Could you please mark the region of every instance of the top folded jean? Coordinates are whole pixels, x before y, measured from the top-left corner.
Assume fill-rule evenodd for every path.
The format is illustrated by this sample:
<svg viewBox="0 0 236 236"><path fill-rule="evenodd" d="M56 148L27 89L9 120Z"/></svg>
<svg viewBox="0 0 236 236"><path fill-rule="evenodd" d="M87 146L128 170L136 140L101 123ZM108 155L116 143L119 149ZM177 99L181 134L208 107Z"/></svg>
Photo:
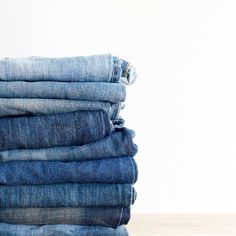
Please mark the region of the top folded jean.
<svg viewBox="0 0 236 236"><path fill-rule="evenodd" d="M98 82L122 82L126 84L130 84L136 79L136 72L131 64L117 57L107 54L105 55L96 55L84 57L53 58L44 58L36 57L15 59L7 58L0 60L0 80L7 81L56 81Z"/></svg>
<svg viewBox="0 0 236 236"><path fill-rule="evenodd" d="M79 111L81 112L64 113L60 114L40 116L22 117L0 118L0 150L18 149L22 148L26 149L31 148L44 148L58 146L62 146L81 145L102 139L113 131L113 126L107 114L101 111Z"/></svg>

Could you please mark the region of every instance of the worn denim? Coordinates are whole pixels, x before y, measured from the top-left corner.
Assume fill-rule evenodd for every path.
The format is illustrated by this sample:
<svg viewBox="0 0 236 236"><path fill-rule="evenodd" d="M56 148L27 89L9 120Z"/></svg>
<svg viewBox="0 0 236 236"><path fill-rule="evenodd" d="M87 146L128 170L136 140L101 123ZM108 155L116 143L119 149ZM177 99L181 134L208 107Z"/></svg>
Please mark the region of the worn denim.
<svg viewBox="0 0 236 236"><path fill-rule="evenodd" d="M20 149L12 150L0 151L0 162L15 161L45 160L56 161L77 161L101 159L116 157L129 156L134 156L137 152L137 145L133 144L134 131L124 128L120 129L116 129L114 132L100 140L91 143L78 146L68 146L47 148L37 149Z"/></svg>
<svg viewBox="0 0 236 236"><path fill-rule="evenodd" d="M89 82L51 82L47 81L41 82L10 81L6 82L4 81L0 81L0 98L28 98L63 99L77 100L94 101L108 101L113 103L124 102L126 94L126 89L124 84L118 83Z"/></svg>
<svg viewBox="0 0 236 236"><path fill-rule="evenodd" d="M46 224L67 224L92 225L98 225L112 227L117 227L120 225L127 224L130 218L130 208L116 207L75 207L73 208L65 207L63 208L0 208L0 222L4 223L17 224L45 225Z"/></svg>
<svg viewBox="0 0 236 236"><path fill-rule="evenodd" d="M16 225L12 224L0 223L0 235L3 236L128 236L128 233L125 227L126 226L119 226L119 227L115 229L110 227L98 226L91 226L69 225L46 225L42 226L28 225Z"/></svg>
<svg viewBox="0 0 236 236"><path fill-rule="evenodd" d="M78 112L41 116L1 118L0 121L0 150L16 149L21 148L27 149L28 148L43 148L55 146L59 146L80 145L101 139L111 133L113 127L107 114L101 111L84 111L82 112Z"/></svg>
<svg viewBox="0 0 236 236"><path fill-rule="evenodd" d="M53 99L12 99L0 98L0 117L16 116L29 115L44 115L61 113L65 113L79 111L95 111L100 110L106 112L112 120L119 118L119 114L120 110L124 105L121 103L115 103L96 101L83 101L75 100Z"/></svg>
<svg viewBox="0 0 236 236"><path fill-rule="evenodd" d="M136 72L131 64L121 59L108 54L104 55L98 55L83 57L49 58L36 57L13 59L15 58L7 58L0 60L0 80L7 81L46 81L87 82L123 82L126 84L132 83L136 77Z"/></svg>
<svg viewBox="0 0 236 236"><path fill-rule="evenodd" d="M9 185L51 184L64 183L126 183L133 184L136 182L138 173L137 168L135 161L132 157L122 157L118 158L95 160L75 162L46 161L19 161L5 162L0 165L0 184Z"/></svg>
<svg viewBox="0 0 236 236"><path fill-rule="evenodd" d="M136 193L132 185L128 184L95 184L63 184L41 185L22 185L10 186L0 185L0 208L16 208L20 207L24 208L39 207L115 207L128 207L133 204L136 198Z"/></svg>

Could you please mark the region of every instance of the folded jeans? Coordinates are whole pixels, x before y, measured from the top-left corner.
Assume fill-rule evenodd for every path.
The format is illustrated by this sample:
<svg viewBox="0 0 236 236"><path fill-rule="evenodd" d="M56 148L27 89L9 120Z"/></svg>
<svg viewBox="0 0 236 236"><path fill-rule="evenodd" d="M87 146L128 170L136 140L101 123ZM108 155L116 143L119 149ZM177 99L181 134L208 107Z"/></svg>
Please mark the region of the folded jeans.
<svg viewBox="0 0 236 236"><path fill-rule="evenodd" d="M106 159L72 162L50 161L17 161L5 162L0 164L0 184L9 185L28 185L49 184L72 183L123 183L134 184L137 180L138 171L137 170L137 166L134 158L130 157L122 157L118 158Z"/></svg>
<svg viewBox="0 0 236 236"><path fill-rule="evenodd" d="M43 207L115 207L128 207L132 205L136 199L136 192L132 185L128 184L98 184L94 183L90 184L73 184L69 183L67 184L36 185L20 185L10 186L0 185L0 208L20 208Z"/></svg>
<svg viewBox="0 0 236 236"><path fill-rule="evenodd" d="M124 226L120 226L115 229L110 227L98 226L91 226L69 225L65 225L61 224L57 225L46 225L42 226L28 225L16 225L12 224L0 223L0 235L3 236L128 236L128 234L127 230Z"/></svg>
<svg viewBox="0 0 236 236"><path fill-rule="evenodd" d="M121 109L123 109L124 105L123 103L114 103L98 101L84 101L76 100L54 99L25 99L15 98L17 99L12 98L8 99L9 98L0 98L0 117L22 116L25 115L46 115L62 113L67 113L79 111L96 111L100 110L104 112L108 115L110 119L114 120L119 119L119 114Z"/></svg>
<svg viewBox="0 0 236 236"><path fill-rule="evenodd" d="M40 225L63 224L67 224L86 225L90 226L93 225L97 225L111 227L115 228L121 225L127 224L130 219L130 208L116 207L66 207L62 208L0 208L0 222L4 223L15 224Z"/></svg>
<svg viewBox="0 0 236 236"><path fill-rule="evenodd" d="M39 82L13 81L0 81L0 98L32 98L53 99L57 99L89 101L107 101L112 103L125 102L126 90L125 85L118 83L91 82L53 82L49 81Z"/></svg>
<svg viewBox="0 0 236 236"><path fill-rule="evenodd" d="M7 81L46 81L87 82L122 82L126 84L130 84L136 79L136 72L133 66L129 63L117 57L107 54L103 55L99 55L74 57L56 58L31 57L29 58L6 58L0 60L0 80Z"/></svg>
<svg viewBox="0 0 236 236"><path fill-rule="evenodd" d="M78 146L66 146L46 148L36 149L18 149L12 150L0 151L0 162L15 161L25 161L36 160L43 161L41 160L56 161L77 161L90 160L110 158L114 157L129 156L134 156L137 152L137 145L133 144L134 131L125 128L115 129L115 132L114 132L100 140L90 143Z"/></svg>
<svg viewBox="0 0 236 236"><path fill-rule="evenodd" d="M113 126L107 114L101 111L82 111L78 112L39 116L18 117L2 118L0 120L0 150L36 148L44 148L56 146L61 146L80 145L99 140L108 135L113 131Z"/></svg>

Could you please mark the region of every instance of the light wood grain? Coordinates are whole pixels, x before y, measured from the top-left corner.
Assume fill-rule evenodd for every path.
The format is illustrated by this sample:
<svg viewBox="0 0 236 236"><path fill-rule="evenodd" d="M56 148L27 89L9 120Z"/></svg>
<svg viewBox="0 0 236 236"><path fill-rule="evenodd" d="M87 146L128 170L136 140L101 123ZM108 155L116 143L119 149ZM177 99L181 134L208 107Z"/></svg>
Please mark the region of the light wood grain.
<svg viewBox="0 0 236 236"><path fill-rule="evenodd" d="M236 236L236 215L178 215L166 214L162 215L148 214L134 214L128 226L130 236L214 236Z"/></svg>

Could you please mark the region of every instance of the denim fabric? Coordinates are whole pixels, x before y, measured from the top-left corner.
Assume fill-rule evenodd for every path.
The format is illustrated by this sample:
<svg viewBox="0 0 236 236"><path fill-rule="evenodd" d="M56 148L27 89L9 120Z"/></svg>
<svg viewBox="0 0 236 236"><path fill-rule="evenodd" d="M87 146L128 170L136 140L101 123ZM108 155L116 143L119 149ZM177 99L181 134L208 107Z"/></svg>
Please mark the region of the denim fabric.
<svg viewBox="0 0 236 236"><path fill-rule="evenodd" d="M17 224L47 225L52 224L67 224L92 225L98 225L112 227L116 227L120 225L127 224L130 218L130 208L114 207L84 207L70 208L67 207L63 208L10 208L0 209L0 222L4 223Z"/></svg>
<svg viewBox="0 0 236 236"><path fill-rule="evenodd" d="M55 146L59 146L80 145L101 139L105 136L111 133L112 125L106 113L99 111L84 111L82 112L77 112L42 116L2 118L0 120L0 150L24 148L43 148Z"/></svg>
<svg viewBox="0 0 236 236"><path fill-rule="evenodd" d="M79 111L89 111L100 110L105 112L109 115L110 119L115 119L119 117L119 113L122 108L122 103L115 103L96 101L82 101L74 100L52 99L10 99L0 98L0 117L14 116L27 115L44 115L61 113L65 113Z"/></svg>
<svg viewBox="0 0 236 236"><path fill-rule="evenodd" d="M98 141L83 145L79 146L69 146L57 147L38 149L18 149L14 150L0 151L0 162L14 161L19 160L19 161L40 160L46 160L69 161L79 161L97 159L102 159L114 157L129 156L134 156L137 152L137 146L133 143L134 131L130 130L126 128L116 129L116 131L109 135Z"/></svg>
<svg viewBox="0 0 236 236"><path fill-rule="evenodd" d="M47 207L110 207L117 206L124 207L128 207L133 204L136 198L136 193L132 185L128 184L54 184L50 185L28 185L8 186L0 185L0 208L14 208Z"/></svg>
<svg viewBox="0 0 236 236"><path fill-rule="evenodd" d="M116 229L108 227L100 226L91 226L69 225L47 225L43 226L25 225L15 225L3 223L0 223L0 235L3 236L128 236L128 232L124 226L120 226Z"/></svg>
<svg viewBox="0 0 236 236"><path fill-rule="evenodd" d="M11 185L51 184L68 183L126 183L133 184L136 182L138 173L136 163L132 157L121 157L123 158L118 158L95 160L75 162L46 161L17 161L7 162L0 164L0 184Z"/></svg>
<svg viewBox="0 0 236 236"><path fill-rule="evenodd" d="M121 59L112 56L108 54L106 55L98 55L83 57L52 58L44 58L36 57L15 59L7 58L0 60L0 80L7 81L13 81L17 80L24 81L62 81L71 82L75 81L80 82L123 82L127 84L132 83L136 77L136 72L132 65Z"/></svg>
<svg viewBox="0 0 236 236"><path fill-rule="evenodd" d="M125 100L126 92L125 86L119 83L113 83L91 82L50 82L46 81L42 82L36 82L14 81L7 82L3 81L0 81L0 98L49 98L66 99L92 101L108 101L113 103L122 102Z"/></svg>

